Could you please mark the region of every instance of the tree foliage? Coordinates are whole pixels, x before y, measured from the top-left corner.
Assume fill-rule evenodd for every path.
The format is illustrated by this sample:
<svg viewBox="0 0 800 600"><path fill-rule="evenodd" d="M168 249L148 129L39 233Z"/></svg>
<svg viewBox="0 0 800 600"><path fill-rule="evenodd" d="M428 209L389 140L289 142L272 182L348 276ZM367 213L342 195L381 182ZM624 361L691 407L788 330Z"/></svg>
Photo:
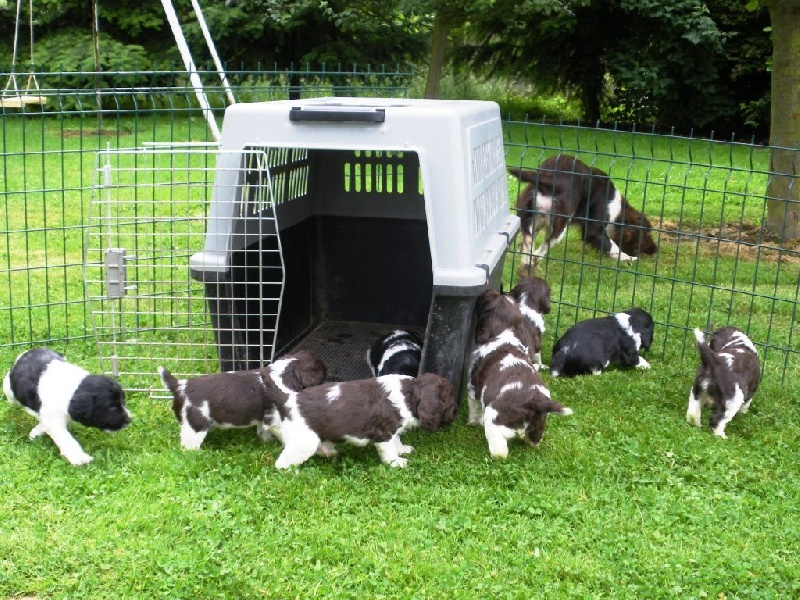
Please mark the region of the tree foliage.
<svg viewBox="0 0 800 600"><path fill-rule="evenodd" d="M530 1L522 11L511 0L496 0L489 11L476 16L464 30L465 44L457 54L470 68L536 83L547 90L571 90L581 97L586 118L672 124L680 127L728 124L741 119L745 109L750 124L763 123L764 82L753 92L754 83L767 77L763 52L768 41L763 31L764 15L749 14L740 0L676 0L670 3L659 0L565 0L542 7L538 2ZM739 94L748 90L744 104Z"/></svg>
<svg viewBox="0 0 800 600"><path fill-rule="evenodd" d="M230 68L327 66L424 64L435 55L434 69L440 69L446 56L458 66L486 75L503 75L514 81L533 83L540 89L580 96L586 118L742 131L745 124L764 135L769 120L768 19L766 8L748 11L743 0L460 0L200 0L203 11L220 55ZM103 68L139 68L145 65L182 64L160 2L141 3L130 0L98 0ZM86 67L91 51L91 3L84 0L34 0L37 68L60 70ZM194 58L201 65L210 58L189 0L173 0ZM15 0L0 0L0 65L9 65L14 27ZM23 2L19 63L26 64L28 5ZM438 44L432 46L433 23Z"/></svg>
<svg viewBox="0 0 800 600"><path fill-rule="evenodd" d="M220 55L229 64L251 68L259 64L288 66L307 63L336 65L391 64L418 62L423 60L428 50L428 37L433 16L424 3L408 0L202 0L200 4ZM123 0L99 1L100 30L107 40L115 40L115 49L130 45L144 49L150 63L181 60L160 2L145 3ZM91 33L91 7L89 2L78 0L34 0L35 43L64 35L71 30ZM174 4L189 44L199 63L208 58L202 33L188 0L175 0ZM14 26L14 0L0 0L0 64L11 64L2 57L10 55ZM27 25L29 16L26 3L22 12L21 40L28 45ZM69 43L64 49L68 55L73 49ZM47 64L52 67L51 56L47 52ZM36 64L46 63L37 56ZM115 51L122 59L127 54ZM79 42L86 43L81 35Z"/></svg>

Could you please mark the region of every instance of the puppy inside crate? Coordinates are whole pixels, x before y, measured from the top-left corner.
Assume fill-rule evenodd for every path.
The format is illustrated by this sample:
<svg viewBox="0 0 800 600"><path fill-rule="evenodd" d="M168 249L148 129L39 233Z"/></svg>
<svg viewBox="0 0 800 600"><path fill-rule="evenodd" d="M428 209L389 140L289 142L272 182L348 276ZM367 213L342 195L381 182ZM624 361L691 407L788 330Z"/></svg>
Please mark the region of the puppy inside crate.
<svg viewBox="0 0 800 600"><path fill-rule="evenodd" d="M374 377L392 374L407 375L417 377L421 361L421 355L423 342L416 333L401 329L397 329L382 336L373 343L367 352L367 363Z"/></svg>

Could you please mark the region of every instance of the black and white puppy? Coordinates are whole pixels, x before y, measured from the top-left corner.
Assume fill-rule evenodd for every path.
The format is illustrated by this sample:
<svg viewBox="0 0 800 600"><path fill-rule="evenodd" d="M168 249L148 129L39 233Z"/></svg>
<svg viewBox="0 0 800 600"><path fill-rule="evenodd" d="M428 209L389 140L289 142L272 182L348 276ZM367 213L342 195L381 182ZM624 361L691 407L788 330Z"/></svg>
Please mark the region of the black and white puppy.
<svg viewBox="0 0 800 600"><path fill-rule="evenodd" d="M477 324L475 338L476 348L473 352L469 375L468 395L469 409L469 424L483 425L491 456L495 458L506 458L508 454L508 441L519 436L532 445L538 445L544 436L548 414L571 415L573 410L557 402L552 401L549 392L531 360L529 326L514 300L491 289L484 292L476 302Z"/></svg>
<svg viewBox="0 0 800 600"><path fill-rule="evenodd" d="M394 467L405 467L407 460L404 456L414 449L402 443L400 435L407 430L419 426L428 431L434 432L451 424L455 419L457 408L454 396L454 388L450 381L434 373L425 373L416 378L402 375L386 375L377 378L326 384L297 392L286 389L287 401L279 407L281 418L280 430L284 448L274 465L280 470L301 464L316 453L328 456L335 455L335 443L348 442L360 446L375 444L381 461Z"/></svg>
<svg viewBox="0 0 800 600"><path fill-rule="evenodd" d="M703 404L714 408L710 420L710 426L713 434L726 439L725 428L736 414L747 412L760 383L760 368L757 350L750 339L741 331L734 327L723 327L714 332L707 344L703 332L698 329L694 331L701 360L690 392L686 418L689 423L701 427L701 409Z"/></svg>
<svg viewBox="0 0 800 600"><path fill-rule="evenodd" d="M639 353L640 349L649 350L652 343L654 326L652 317L645 311L639 308L634 308L606 317L590 319L579 322L569 328L554 346L550 371L553 378L561 375L572 376L591 373L596 375L612 364L643 369L647 369L651 366Z"/></svg>
<svg viewBox="0 0 800 600"><path fill-rule="evenodd" d="M551 310L551 292L549 284L543 279L534 276L522 277L509 294L516 300L518 307L524 318L530 330L533 343L531 356L534 368L538 370L543 367L541 356L541 339L545 330L544 315L549 314Z"/></svg>
<svg viewBox="0 0 800 600"><path fill-rule="evenodd" d="M68 426L73 420L86 426L98 428L108 432L117 431L127 426L131 421L131 416L124 403L125 395L119 383L111 377L91 374L84 369L69 362L59 353L47 348L37 348L25 352L19 356L3 380L3 390L10 403L21 406L30 414L37 418L39 422L28 435L32 440L45 433L50 437L64 457L75 466L90 463L94 459L84 451L68 430Z"/></svg>
<svg viewBox="0 0 800 600"><path fill-rule="evenodd" d="M255 426L260 437L265 440L270 440L273 434L280 438L279 419L276 407L286 390L293 392L322 383L327 375L327 368L317 355L309 351L300 351L279 359L264 367L258 369L211 374L179 380L163 367L159 367L159 374L164 385L173 395L173 411L181 427L180 438L182 447L193 450L199 449L209 431L216 428L245 428Z"/></svg>
<svg viewBox="0 0 800 600"><path fill-rule="evenodd" d="M422 340L413 332L402 330L394 330L375 341L368 351L367 356L367 361L374 377L392 374L407 375L417 377L421 360Z"/></svg>

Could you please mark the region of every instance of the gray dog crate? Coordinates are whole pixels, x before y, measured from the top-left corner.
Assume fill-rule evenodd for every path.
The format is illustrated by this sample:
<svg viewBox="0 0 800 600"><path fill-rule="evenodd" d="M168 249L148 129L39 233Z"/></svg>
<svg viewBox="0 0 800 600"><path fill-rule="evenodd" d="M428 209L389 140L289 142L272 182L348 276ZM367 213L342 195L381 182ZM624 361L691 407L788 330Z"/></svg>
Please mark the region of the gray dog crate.
<svg viewBox="0 0 800 600"><path fill-rule="evenodd" d="M418 332L424 340L421 371L441 374L460 386L470 341L475 298L489 285L499 286L506 250L519 228L518 218L510 213L499 108L492 102L369 99L363 98L323 98L233 105L226 110L203 251L190 256L191 277L203 283L223 371L252 368L294 349L314 349L328 365L330 381L368 377L366 350L378 336L398 326Z"/></svg>

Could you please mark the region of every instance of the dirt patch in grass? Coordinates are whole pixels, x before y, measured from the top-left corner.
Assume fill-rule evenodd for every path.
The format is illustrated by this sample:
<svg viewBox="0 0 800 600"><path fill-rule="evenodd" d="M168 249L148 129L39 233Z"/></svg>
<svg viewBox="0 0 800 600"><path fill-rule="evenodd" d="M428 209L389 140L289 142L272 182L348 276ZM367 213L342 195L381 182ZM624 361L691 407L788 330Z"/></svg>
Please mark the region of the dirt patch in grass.
<svg viewBox="0 0 800 600"><path fill-rule="evenodd" d="M92 129L68 129L63 131L62 136L65 138L69 138L83 136L100 136L102 137L122 135L129 135L132 130L121 128L123 129L112 128L102 130Z"/></svg>
<svg viewBox="0 0 800 600"><path fill-rule="evenodd" d="M761 224L730 222L720 226L704 227L698 230L681 229L676 221L664 220L657 224L653 223L655 229L659 231L662 241L674 242L683 241L693 242L700 240L698 256L715 256L720 255L745 260L762 260L770 262L781 262L789 264L800 264L800 239L786 241L783 245L779 245L777 238L768 232L764 231Z"/></svg>

